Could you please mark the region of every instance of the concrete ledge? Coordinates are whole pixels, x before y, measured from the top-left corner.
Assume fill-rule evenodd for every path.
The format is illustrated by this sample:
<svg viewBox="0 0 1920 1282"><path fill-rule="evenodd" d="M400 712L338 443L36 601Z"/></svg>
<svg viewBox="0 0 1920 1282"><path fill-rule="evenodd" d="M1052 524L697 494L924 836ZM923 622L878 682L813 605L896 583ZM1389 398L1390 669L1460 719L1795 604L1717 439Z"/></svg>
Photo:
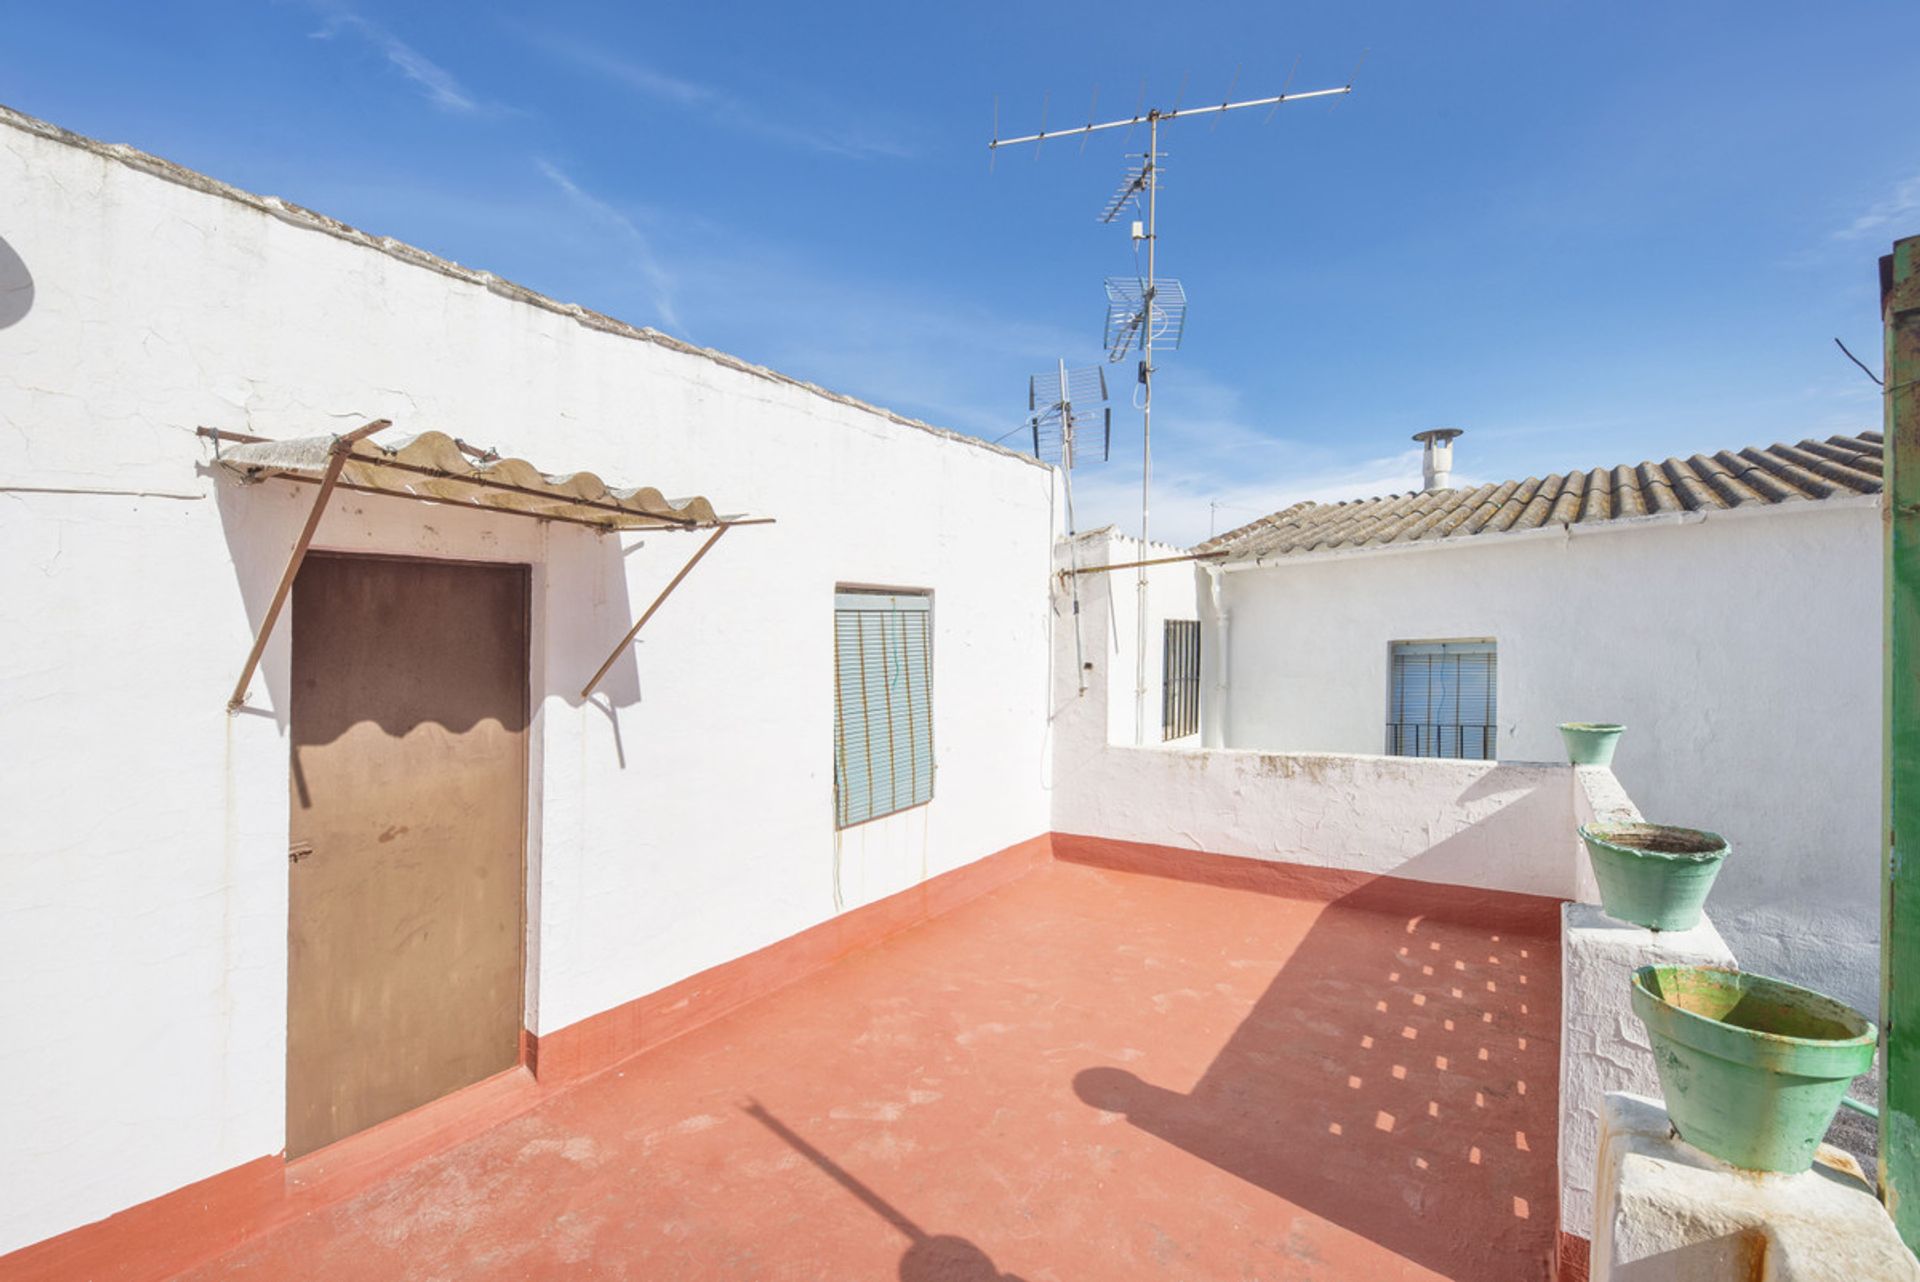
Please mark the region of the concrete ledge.
<svg viewBox="0 0 1920 1282"><path fill-rule="evenodd" d="M1608 766L1575 766L1574 781L1581 795L1575 804L1581 823L1597 822L1610 824L1640 822L1643 816Z"/></svg>
<svg viewBox="0 0 1920 1282"><path fill-rule="evenodd" d="M1774 1175L1738 1170L1675 1138L1664 1107L1652 1100L1615 1092L1606 1096L1598 1170L1599 1198L1591 1271L1596 1282L1669 1282L1750 1279L1765 1282L1920 1282L1920 1264L1903 1244L1854 1160L1839 1150L1822 1145L1812 1170L1798 1175Z"/></svg>
<svg viewBox="0 0 1920 1282"><path fill-rule="evenodd" d="M1594 1170L1600 1143L1602 1103L1609 1092L1627 1091L1658 1097L1661 1090L1645 1032L1630 1006L1630 976L1635 969L1646 964L1734 964L1733 954L1709 920L1686 932L1657 932L1617 921L1592 904L1568 903L1562 907L1562 1048L1560 1093L1561 1231L1585 1239L1594 1234Z"/></svg>
<svg viewBox="0 0 1920 1282"><path fill-rule="evenodd" d="M1608 766L1577 766L1572 768L1575 827L1590 824L1619 824L1640 822L1644 817ZM1574 832L1568 835L1575 852L1575 900L1591 904L1599 901L1598 887L1583 840Z"/></svg>

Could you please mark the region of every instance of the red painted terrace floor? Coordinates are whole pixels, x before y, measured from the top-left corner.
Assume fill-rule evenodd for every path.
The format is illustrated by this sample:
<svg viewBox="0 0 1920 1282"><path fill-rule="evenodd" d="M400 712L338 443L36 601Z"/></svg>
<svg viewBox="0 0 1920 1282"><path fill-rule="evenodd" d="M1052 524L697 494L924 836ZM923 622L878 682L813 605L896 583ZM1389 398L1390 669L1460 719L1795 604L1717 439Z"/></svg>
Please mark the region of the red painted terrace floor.
<svg viewBox="0 0 1920 1282"><path fill-rule="evenodd" d="M358 1196L275 1231L185 1275L190 1278L485 1279L1049 1279L1204 1278L1259 1279L1546 1278L1556 1236L1557 928L1551 916L1431 908L1384 880L1327 903L1056 863L589 1081Z"/></svg>

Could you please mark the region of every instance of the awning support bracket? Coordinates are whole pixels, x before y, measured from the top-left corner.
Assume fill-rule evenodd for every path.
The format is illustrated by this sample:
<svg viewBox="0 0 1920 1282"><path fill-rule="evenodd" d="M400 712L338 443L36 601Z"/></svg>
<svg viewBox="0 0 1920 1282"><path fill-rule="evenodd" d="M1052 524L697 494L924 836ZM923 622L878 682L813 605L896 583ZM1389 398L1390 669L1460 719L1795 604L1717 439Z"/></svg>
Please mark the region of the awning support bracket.
<svg viewBox="0 0 1920 1282"><path fill-rule="evenodd" d="M586 699L667 598L729 529L733 523L722 523L667 584L622 639L582 689L580 697Z"/></svg>
<svg viewBox="0 0 1920 1282"><path fill-rule="evenodd" d="M254 641L228 703L230 714L244 704L250 683L294 581L308 551L328 502L355 442L391 426L390 420L373 421L336 438L329 452L329 462L304 526L294 545L286 567L256 633Z"/></svg>

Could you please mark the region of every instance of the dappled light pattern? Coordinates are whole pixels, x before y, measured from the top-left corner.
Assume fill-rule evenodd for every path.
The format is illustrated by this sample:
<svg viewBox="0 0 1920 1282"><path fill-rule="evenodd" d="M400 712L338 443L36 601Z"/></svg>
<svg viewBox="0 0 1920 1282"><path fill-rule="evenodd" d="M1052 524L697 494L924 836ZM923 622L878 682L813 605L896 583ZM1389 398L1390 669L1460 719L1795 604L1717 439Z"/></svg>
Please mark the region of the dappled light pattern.
<svg viewBox="0 0 1920 1282"><path fill-rule="evenodd" d="M516 1279L902 1279L906 1282L1114 1282L1126 1279L1540 1279L1555 1230L1556 905L1415 886L1375 882L1334 903L1056 863L541 1102L530 1112L197 1269L191 1278Z"/></svg>
<svg viewBox="0 0 1920 1282"><path fill-rule="evenodd" d="M1328 907L1189 1091L1151 1082L1121 1067L1091 1067L1074 1080L1081 1099L1292 1203L1447 1276L1478 1279L1544 1277L1557 1226L1553 1190L1557 1084L1558 950L1544 924L1497 927L1411 911L1407 883L1380 883Z"/></svg>

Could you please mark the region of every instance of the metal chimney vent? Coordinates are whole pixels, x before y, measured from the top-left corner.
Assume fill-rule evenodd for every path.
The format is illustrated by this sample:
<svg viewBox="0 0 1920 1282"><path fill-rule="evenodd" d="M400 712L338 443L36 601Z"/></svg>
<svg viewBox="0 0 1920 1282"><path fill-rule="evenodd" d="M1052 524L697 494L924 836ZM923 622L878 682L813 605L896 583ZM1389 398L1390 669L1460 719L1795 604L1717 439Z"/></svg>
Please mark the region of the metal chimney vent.
<svg viewBox="0 0 1920 1282"><path fill-rule="evenodd" d="M1451 488L1451 476L1453 441L1464 434L1462 429L1436 428L1414 434L1412 440L1424 443L1423 468L1424 491L1432 492Z"/></svg>

